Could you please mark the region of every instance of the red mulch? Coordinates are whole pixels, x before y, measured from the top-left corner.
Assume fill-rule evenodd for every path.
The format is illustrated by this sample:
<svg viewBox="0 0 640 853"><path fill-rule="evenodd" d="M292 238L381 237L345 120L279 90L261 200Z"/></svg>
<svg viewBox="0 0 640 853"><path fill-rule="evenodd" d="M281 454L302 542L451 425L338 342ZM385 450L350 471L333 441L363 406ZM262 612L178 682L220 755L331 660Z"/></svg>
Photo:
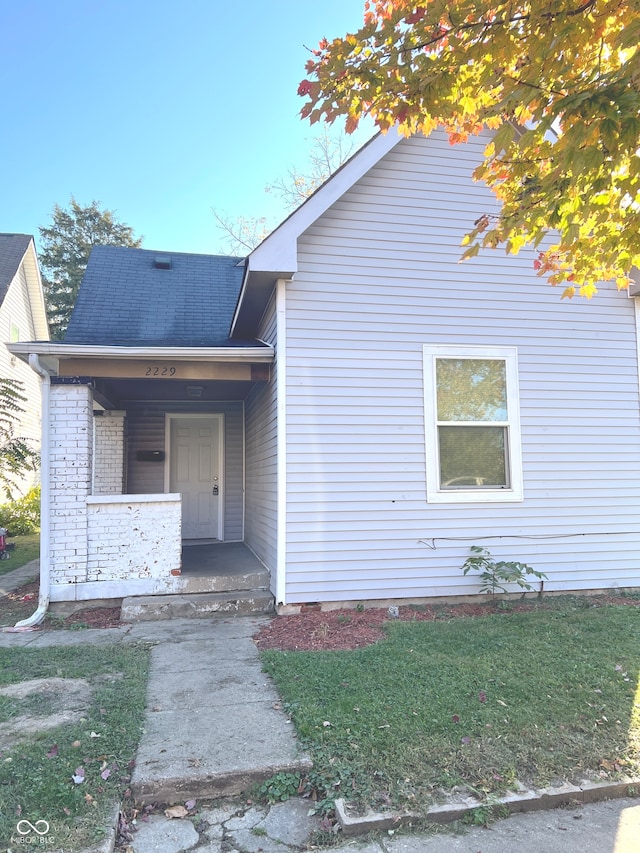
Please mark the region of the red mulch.
<svg viewBox="0 0 640 853"><path fill-rule="evenodd" d="M321 611L316 607L303 608L301 614L276 617L254 637L259 650L274 649L288 651L313 651L350 650L374 644L384 637L383 624L390 620L389 608L384 607L367 609L363 611L352 609ZM508 608L498 609L484 598L477 603L464 603L448 605L409 605L398 607L398 619L405 621L432 621L463 617L471 618L494 613L505 615L546 606L543 602L511 601ZM58 619L46 619L41 628L48 630L63 629L78 625L90 628L109 628L120 626L120 607L100 608L82 609L67 617ZM17 615L15 620L31 615L37 604L39 583L34 581L15 590L7 595L8 602L25 606L24 613ZM613 595L601 595L585 599L592 606L617 605L640 606L640 599Z"/></svg>
<svg viewBox="0 0 640 853"><path fill-rule="evenodd" d="M384 637L383 624L390 620L389 609L381 607L361 611L345 609L322 612L315 609L304 610L300 614L277 617L261 629L254 639L259 650L274 649L288 651L310 651L351 650L376 643ZM476 617L494 613L507 615L545 606L537 602L533 605L527 602L510 602L508 609L495 609L490 602L483 601L478 603L464 603L448 606L437 605L403 606L398 608L398 619L405 621L428 621L443 620L459 617ZM599 596L587 599L592 606L623 605L640 606L640 600L617 596Z"/></svg>
<svg viewBox="0 0 640 853"><path fill-rule="evenodd" d="M78 611L64 619L64 623L54 627L67 628L74 625L82 625L88 628L108 628L117 627L121 624L120 619L120 614L121 610L120 606L106 608L89 608Z"/></svg>
<svg viewBox="0 0 640 853"><path fill-rule="evenodd" d="M120 625L120 606L107 608L88 608L77 611L72 615L58 619L46 619L40 627L46 630L64 629L77 625L82 625L89 628L105 628L116 627ZM17 618L24 618L30 615L37 606L39 590L39 582L36 580L22 586L7 594L8 601L18 605L25 604L25 613Z"/></svg>

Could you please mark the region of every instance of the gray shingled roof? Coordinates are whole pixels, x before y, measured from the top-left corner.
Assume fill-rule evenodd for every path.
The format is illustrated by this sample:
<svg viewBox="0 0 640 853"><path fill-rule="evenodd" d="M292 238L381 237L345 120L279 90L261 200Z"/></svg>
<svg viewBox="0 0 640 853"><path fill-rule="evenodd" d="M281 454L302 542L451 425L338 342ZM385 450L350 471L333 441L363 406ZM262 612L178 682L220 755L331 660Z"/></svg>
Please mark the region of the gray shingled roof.
<svg viewBox="0 0 640 853"><path fill-rule="evenodd" d="M9 287L14 278L27 249L32 238L30 235L18 234L0 233L0 305L3 300Z"/></svg>
<svg viewBox="0 0 640 853"><path fill-rule="evenodd" d="M77 301L65 337L65 343L77 344L147 346L239 346L244 342L227 338L243 275L242 259L236 257L162 252L121 247L99 246L92 250ZM171 260L171 269L157 269L154 265L157 258Z"/></svg>

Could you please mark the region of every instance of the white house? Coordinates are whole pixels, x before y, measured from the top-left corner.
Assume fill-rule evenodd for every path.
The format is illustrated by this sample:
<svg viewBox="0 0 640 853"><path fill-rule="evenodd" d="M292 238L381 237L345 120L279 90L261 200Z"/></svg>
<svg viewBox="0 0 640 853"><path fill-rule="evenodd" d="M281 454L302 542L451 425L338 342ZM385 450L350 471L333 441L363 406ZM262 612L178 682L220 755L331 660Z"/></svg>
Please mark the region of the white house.
<svg viewBox="0 0 640 853"><path fill-rule="evenodd" d="M0 233L0 341L4 343L36 340L48 340L49 336L42 285L33 237L24 234ZM4 346L0 346L0 376L21 383L20 393L24 396L23 412L17 416L15 426L16 434L28 440L35 450L39 447L41 428L40 383L36 374ZM36 472L30 472L15 481L15 494L23 493L37 481Z"/></svg>
<svg viewBox="0 0 640 853"><path fill-rule="evenodd" d="M640 397L637 300L604 287L593 301L567 301L534 274L532 252L511 256L493 250L460 264L461 240L476 219L496 204L488 189L470 179L486 138L451 147L444 134L404 139L392 133L375 137L244 260L104 247L94 252L65 343L12 345L12 353L37 356L48 391L47 446L50 532L43 556L44 585L54 601L169 594L193 590L182 567L181 540L216 543L217 574L224 573L225 546L232 544L266 569L270 591L280 609L316 602L331 604L468 595L478 591L477 581L460 570L472 544L484 545L498 558L521 560L548 574L546 591L640 587ZM212 590L200 576L198 592Z"/></svg>

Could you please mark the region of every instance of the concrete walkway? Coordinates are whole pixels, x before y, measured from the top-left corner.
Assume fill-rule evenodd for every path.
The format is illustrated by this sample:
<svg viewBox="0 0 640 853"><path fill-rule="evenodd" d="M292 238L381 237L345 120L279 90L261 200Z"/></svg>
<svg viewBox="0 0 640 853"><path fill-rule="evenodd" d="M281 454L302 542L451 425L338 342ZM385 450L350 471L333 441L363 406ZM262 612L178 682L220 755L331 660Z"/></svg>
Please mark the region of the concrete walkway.
<svg viewBox="0 0 640 853"><path fill-rule="evenodd" d="M272 683L262 671L258 653L252 638L262 623L262 619L246 618L177 620L138 624L131 627L128 637L155 641L148 689L146 724L132 780L132 791L139 802L174 802L186 799L214 798L238 793L278 772L293 772L311 768L310 759L300 754L290 722L279 708L279 698Z"/></svg>
<svg viewBox="0 0 640 853"><path fill-rule="evenodd" d="M17 646L37 648L59 645L107 644L142 641L153 643L147 698L146 720L131 784L134 795L142 803L157 802L172 803L194 798L199 799L234 795L279 772L305 771L311 767L310 759L300 751L290 722L280 708L278 695L272 683L262 671L258 652L252 638L263 622L263 618L239 617L224 619L178 619L139 623L108 629L92 629L80 631L28 631L24 633L0 633L0 647Z"/></svg>
<svg viewBox="0 0 640 853"><path fill-rule="evenodd" d="M40 562L36 559L19 568L0 576L0 597L16 589L30 581L39 578Z"/></svg>

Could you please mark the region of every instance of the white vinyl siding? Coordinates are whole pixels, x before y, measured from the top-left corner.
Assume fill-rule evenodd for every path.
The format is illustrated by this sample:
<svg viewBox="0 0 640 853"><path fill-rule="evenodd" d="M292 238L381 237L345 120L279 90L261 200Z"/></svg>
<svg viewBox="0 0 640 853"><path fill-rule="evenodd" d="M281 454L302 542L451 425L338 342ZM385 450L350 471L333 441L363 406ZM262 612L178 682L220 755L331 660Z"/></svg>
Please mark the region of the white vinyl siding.
<svg viewBox="0 0 640 853"><path fill-rule="evenodd" d="M517 352L515 348L497 347L424 346L425 422L427 477L427 501L432 502L505 501L521 501L523 496L517 361ZM437 375L439 363L451 362L458 359L468 362L479 360L498 365L504 369L505 390L504 413L490 419L484 419L472 425L468 418L458 420L443 418L447 414L441 411L442 401L438 401ZM504 488L482 488L481 482L473 485L469 481L477 472L470 468L454 472L460 481L454 489L454 482L443 482L444 461L441 454L443 431L459 430L461 428L469 430L499 429L503 436Z"/></svg>
<svg viewBox="0 0 640 853"><path fill-rule="evenodd" d="M275 363L271 367L271 378L269 383L256 385L247 398L245 405L246 435L246 499L245 542L272 572L272 592L277 558L277 388ZM258 337L276 348L276 360L277 354L275 298L272 298L259 329Z"/></svg>
<svg viewBox="0 0 640 853"><path fill-rule="evenodd" d="M517 559L548 573L548 590L640 586L640 419L633 301L605 286L592 301L561 301L559 292L533 273L534 252L524 251L515 257L487 250L474 259L459 264L461 238L479 216L493 209L493 196L469 177L487 139L452 147L442 134L402 141L305 233L299 242L299 268L287 291L287 602L360 600L476 593L478 584L460 570L472 544L485 544L497 559ZM520 502L427 503L422 346L426 344L462 347L515 347L518 352L524 500Z"/></svg>
<svg viewBox="0 0 640 853"><path fill-rule="evenodd" d="M40 444L41 420L41 396L40 379L30 366L10 354L5 345L0 345L0 373L2 377L10 378L22 384L22 394L27 400L21 404L24 411L18 415L16 425L16 434L27 439L32 447L38 451ZM36 336L30 300L27 276L23 260L7 291L0 307L0 344L12 341L17 329L22 340L33 340ZM28 472L19 482L19 490L24 492L40 478L38 472Z"/></svg>

